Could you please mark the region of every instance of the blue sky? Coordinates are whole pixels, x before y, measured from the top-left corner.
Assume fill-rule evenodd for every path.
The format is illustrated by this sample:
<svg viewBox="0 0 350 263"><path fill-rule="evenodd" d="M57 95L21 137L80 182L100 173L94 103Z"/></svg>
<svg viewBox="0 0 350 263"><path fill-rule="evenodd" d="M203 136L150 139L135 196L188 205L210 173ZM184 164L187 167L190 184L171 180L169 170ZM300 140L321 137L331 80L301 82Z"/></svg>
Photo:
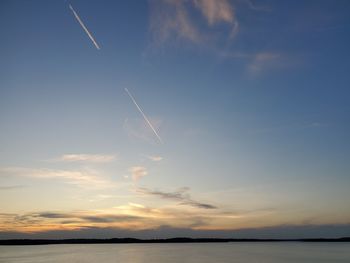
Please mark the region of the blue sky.
<svg viewBox="0 0 350 263"><path fill-rule="evenodd" d="M0 192L2 232L4 239L10 233L48 233L64 223L64 230L71 231L87 227L128 231L135 228L141 231L158 230L163 226L191 231L231 231L241 229L290 225L348 225L350 220L349 193L350 122L349 85L350 5L348 1L307 1L299 2L281 1L223 0L79 1L13 1L1 1L0 8L1 55L0 66ZM124 89L129 90L163 141L159 141ZM70 9L70 3L100 47L96 48ZM109 220L90 220L92 216ZM12 224L14 215L19 220Z"/></svg>

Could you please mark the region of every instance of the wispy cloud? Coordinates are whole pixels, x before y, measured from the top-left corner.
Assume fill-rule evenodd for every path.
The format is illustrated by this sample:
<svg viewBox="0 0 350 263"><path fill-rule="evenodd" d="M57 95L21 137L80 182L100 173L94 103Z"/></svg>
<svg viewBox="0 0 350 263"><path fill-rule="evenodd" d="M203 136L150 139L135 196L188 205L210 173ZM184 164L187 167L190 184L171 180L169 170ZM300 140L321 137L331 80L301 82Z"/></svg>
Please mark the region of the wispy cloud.
<svg viewBox="0 0 350 263"><path fill-rule="evenodd" d="M194 0L194 3L196 7L200 9L202 13L205 17L206 18L209 25L213 25L220 22L232 23L234 20L234 14L233 9L229 2L226 0Z"/></svg>
<svg viewBox="0 0 350 263"><path fill-rule="evenodd" d="M7 186L0 186L0 191L5 190L10 190L22 188L25 186L22 185L11 185Z"/></svg>
<svg viewBox="0 0 350 263"><path fill-rule="evenodd" d="M238 31L238 22L235 15L233 7L228 0L152 0L151 3L151 11L150 28L156 42L160 43L164 42L172 37L183 39L196 43L200 43L206 40L210 32L208 29L219 23L225 23L231 27L231 31L228 35L232 38ZM205 20L208 28L200 30L200 23L196 22L194 18L196 14L191 14L192 9L200 12Z"/></svg>
<svg viewBox="0 0 350 263"><path fill-rule="evenodd" d="M150 27L156 42L161 43L168 39L173 35L177 37L196 42L200 41L200 35L197 29L191 20L186 7L185 2L181 0L177 1L173 1L153 0L151 3L151 22Z"/></svg>
<svg viewBox="0 0 350 263"><path fill-rule="evenodd" d="M149 207L140 204L132 203L128 204L115 207L111 209L83 211L48 211L30 212L21 214L11 213L0 213L0 232L5 231L12 231L32 233L38 232L60 230L73 230L91 228L103 228L133 230L148 229L153 229L166 224L170 224L179 227L198 226L200 221L202 226L211 219L203 214L189 212L185 210L169 209L160 209Z"/></svg>
<svg viewBox="0 0 350 263"><path fill-rule="evenodd" d="M283 56L279 53L273 52L260 52L262 53L257 53L253 58L252 62L248 65L248 70L252 73L259 73L266 69L273 67L281 66Z"/></svg>
<svg viewBox="0 0 350 263"><path fill-rule="evenodd" d="M129 171L131 174L132 179L136 182L137 181L148 174L148 172L146 168L142 166L134 166L129 169Z"/></svg>
<svg viewBox="0 0 350 263"><path fill-rule="evenodd" d="M155 128L150 121L136 101L127 88L125 88L126 93L127 93L138 110L141 114L148 125L154 133L157 138L161 144L162 143L163 143L162 139Z"/></svg>
<svg viewBox="0 0 350 263"><path fill-rule="evenodd" d="M22 214L0 214L0 231L7 231L13 229L14 231L33 232L37 232L60 229L60 230L67 229L65 230L81 229L87 227L127 227L132 228L133 224L140 224L137 222L142 222L142 217L134 215L116 214L117 210L111 211L95 211L90 211L55 212L50 211L26 213Z"/></svg>
<svg viewBox="0 0 350 263"><path fill-rule="evenodd" d="M67 218L85 221L95 223L108 223L124 221L131 220L139 217L134 216L126 215L119 215L100 213L102 214L94 213L80 212L74 213L70 213L44 212L40 212L42 213L37 213L29 214L29 216L38 218L57 219L67 219Z"/></svg>
<svg viewBox="0 0 350 263"><path fill-rule="evenodd" d="M164 159L163 158L162 156L148 156L148 159L152 161L158 162Z"/></svg>
<svg viewBox="0 0 350 263"><path fill-rule="evenodd" d="M69 7L76 19L85 32L93 43L96 48L96 49L100 50L100 48L96 41L92 35L82 21L77 13L74 9L70 3L69 6Z"/></svg>
<svg viewBox="0 0 350 263"><path fill-rule="evenodd" d="M66 154L57 159L58 161L69 162L84 162L103 163L111 162L117 159L115 155L111 155L93 154Z"/></svg>
<svg viewBox="0 0 350 263"><path fill-rule="evenodd" d="M55 179L53 178L61 179L70 184L73 184L81 187L104 188L112 187L114 184L108 180L103 178L99 173L90 169L74 170L64 170L42 169L36 169L20 167L7 167L5 168L0 168L0 174L7 175L19 176L35 178L42 179Z"/></svg>
<svg viewBox="0 0 350 263"><path fill-rule="evenodd" d="M188 205L193 207L205 209L217 209L217 207L213 205L205 203L203 203L190 199L186 200L183 200L180 204L184 205Z"/></svg>
<svg viewBox="0 0 350 263"><path fill-rule="evenodd" d="M225 211L218 209L193 209L181 206L177 207L170 206L152 207L137 203L128 203L110 208L95 210L55 211L37 211L18 214L14 213L0 213L0 232L7 231L28 232L33 233L38 232L60 230L73 230L91 228L97 229L101 228L130 230L133 231L143 229L148 229L152 231L157 228L165 225L173 227L177 227L193 229L230 229L243 227L251 224L251 219L254 218L260 223L262 218L262 213L256 215ZM166 197L182 199L173 193L168 193Z"/></svg>
<svg viewBox="0 0 350 263"><path fill-rule="evenodd" d="M274 70L279 69L284 69L296 66L296 65L300 65L301 59L298 55L291 55L283 52L273 51L249 52L234 52L222 50L218 52L219 56L225 59L238 59L246 61L247 65L247 72L252 74L257 75L266 71Z"/></svg>
<svg viewBox="0 0 350 263"><path fill-rule="evenodd" d="M144 187L140 187L136 191L142 194L160 197L160 198L178 201L180 205L187 205L198 208L209 209L216 209L217 207L213 205L200 202L193 200L190 196L189 192L190 188L186 187L181 188L176 191L172 192L168 192L156 190L152 190Z"/></svg>

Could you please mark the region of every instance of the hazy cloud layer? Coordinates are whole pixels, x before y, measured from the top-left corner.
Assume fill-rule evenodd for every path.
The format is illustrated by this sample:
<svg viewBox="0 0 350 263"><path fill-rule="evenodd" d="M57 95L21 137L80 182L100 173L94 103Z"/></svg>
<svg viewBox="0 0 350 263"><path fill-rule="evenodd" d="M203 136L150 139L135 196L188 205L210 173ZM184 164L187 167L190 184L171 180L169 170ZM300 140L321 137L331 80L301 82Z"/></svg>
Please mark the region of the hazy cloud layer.
<svg viewBox="0 0 350 263"><path fill-rule="evenodd" d="M251 12L264 11L271 11L269 7L265 6L261 6L249 0L243 0L235 2L227 0L150 0L151 11L150 20L150 29L155 44L159 45L168 41L183 40L204 46L210 47L218 56L228 59L240 59L246 61L246 68L247 72L254 75L258 75L268 70L285 68L296 63L296 59L276 51L249 51L241 49L237 50L230 49L229 40L234 38L239 33L239 23L236 14L235 8L249 9ZM227 45L221 46L216 40L220 40Z"/></svg>
<svg viewBox="0 0 350 263"><path fill-rule="evenodd" d="M194 42L200 41L200 35L196 27L191 20L187 9L185 5L185 2L181 0L177 1L172 1L152 0L151 3L151 18L150 27L154 38L157 43L161 43L165 41L174 35L178 38L182 38Z"/></svg>
<svg viewBox="0 0 350 263"><path fill-rule="evenodd" d="M120 227L128 226L129 222L142 221L142 218L138 216L132 215L117 214L109 212L89 211L79 211L75 212L37 212L21 214L0 214L0 232L12 229L18 229L18 231L29 232L36 232L45 231L49 229L78 229L86 227L94 227L98 226L105 227L111 226Z"/></svg>
<svg viewBox="0 0 350 263"><path fill-rule="evenodd" d="M281 58L281 54L277 53L269 52L261 52L263 53L259 53L254 56L252 61L249 65L248 68L250 72L254 73L258 73L262 71L262 70L275 65L279 62Z"/></svg>
<svg viewBox="0 0 350 263"><path fill-rule="evenodd" d="M223 22L232 23L234 20L234 14L233 9L229 2L226 0L194 0L194 3L197 8L199 8L207 20L208 24L212 25L216 23Z"/></svg>
<svg viewBox="0 0 350 263"><path fill-rule="evenodd" d="M287 54L276 51L272 51L250 52L252 53L246 52L233 52L222 50L218 52L219 56L225 59L239 59L246 62L246 68L247 72L251 74L256 75L263 73L267 71L282 69L293 67L300 64L300 57L296 55L292 56Z"/></svg>
<svg viewBox="0 0 350 263"><path fill-rule="evenodd" d="M29 233L53 233L57 231L65 231L74 233L78 230L93 229L99 229L95 234L107 237L105 230L108 229L115 233L118 231L125 233L127 237L135 233L147 232L149 238L156 234L158 230L164 227L174 230L170 232L165 232L161 231L160 233L167 234L171 233L172 237L181 235L182 232L191 237L193 233L211 233L215 236L220 236L226 234L239 233L243 229L247 233L256 234L260 232L255 229L265 229L269 226L273 225L278 227L283 223L272 220L265 211L229 211L221 209L193 209L192 207L180 206L163 206L153 207L135 203L128 203L107 209L103 209L84 211L40 211L25 213L0 213L0 238L3 238L6 233L14 232ZM183 200L181 192L188 190L184 189L178 192L167 193L157 192L156 195L166 199ZM310 223L304 223L300 222L299 225L310 229ZM285 232L272 231L267 231L276 234L286 234L289 230ZM178 231L182 228L185 232Z"/></svg>
<svg viewBox="0 0 350 263"><path fill-rule="evenodd" d="M189 193L188 193L190 189L186 187L181 188L176 191L172 192L166 192L157 190L153 190L143 187L137 188L137 192L147 195L161 197L159 198L179 201L181 206L182 205L187 205L198 208L209 209L216 209L217 207L213 205L199 202L194 200L191 198Z"/></svg>
<svg viewBox="0 0 350 263"><path fill-rule="evenodd" d="M94 223L108 223L125 221L132 220L140 218L139 217L127 215L123 215L103 214L97 215L85 213L60 213L46 212L42 212L44 213L33 214L29 214L30 217L42 218L53 219L67 219L67 218L76 220L89 222Z"/></svg>
<svg viewBox="0 0 350 263"><path fill-rule="evenodd" d="M103 188L108 187L112 187L114 184L108 180L103 178L99 173L95 171L90 169L72 170L62 170L46 169L44 168L40 169L36 169L20 167L8 167L4 168L0 168L0 175L6 175L28 177L40 179L62 179L64 182L82 187Z"/></svg>
<svg viewBox="0 0 350 263"><path fill-rule="evenodd" d="M233 37L238 31L238 22L235 15L233 5L227 0L150 0L151 8L150 28L156 43L162 43L171 38L187 40L191 42L198 43L205 41L211 33L210 28L219 23L227 24L230 28L228 35L228 37ZM205 21L207 26L206 28L201 28L199 22L194 19L194 16L198 15L199 13ZM192 14L193 10L197 13Z"/></svg>
<svg viewBox="0 0 350 263"><path fill-rule="evenodd" d="M134 203L128 203L128 204L116 206L108 209L104 209L85 211L40 211L20 214L12 213L8 213L0 214L0 233L6 231L37 232L52 230L64 229L68 230L81 229L88 227L128 229L130 231L144 229L154 229L165 224L175 227L188 228L211 228L215 225L228 218L232 221L239 217L235 217L235 213L224 212L212 209L205 209L199 210L186 207L152 207Z"/></svg>
<svg viewBox="0 0 350 263"><path fill-rule="evenodd" d="M0 186L0 191L5 190L10 190L22 188L25 186L22 185L10 185L6 186Z"/></svg>
<svg viewBox="0 0 350 263"><path fill-rule="evenodd" d="M70 162L85 162L100 163L104 163L111 162L116 160L116 156L114 155L94 154L66 154L57 159L59 160L57 161Z"/></svg>
<svg viewBox="0 0 350 263"><path fill-rule="evenodd" d="M178 228L165 225L155 228L139 230L132 230L117 228L103 228L89 227L73 230L53 230L33 233L29 233L10 231L0 231L0 235L1 239L43 238L59 239L64 238L110 238L121 237L144 238L167 238L182 237L205 238L211 237L226 238L335 238L339 237L350 236L350 224L337 224L335 225L282 225L270 227L254 228L248 228L237 230L205 230L186 228Z"/></svg>

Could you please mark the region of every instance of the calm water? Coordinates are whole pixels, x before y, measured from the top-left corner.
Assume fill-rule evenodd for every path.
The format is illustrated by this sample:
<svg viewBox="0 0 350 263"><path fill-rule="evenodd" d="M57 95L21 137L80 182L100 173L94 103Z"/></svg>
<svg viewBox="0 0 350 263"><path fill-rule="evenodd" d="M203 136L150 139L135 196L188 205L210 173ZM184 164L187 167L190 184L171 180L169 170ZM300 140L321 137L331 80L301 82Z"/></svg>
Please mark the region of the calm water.
<svg viewBox="0 0 350 263"><path fill-rule="evenodd" d="M96 263L121 262L126 263L130 262L135 263L211 263L229 262L236 263L245 262L252 263L257 262L261 263L308 262L329 262L333 263L338 262L350 262L350 243L310 243L287 242L283 243L220 243L184 244L107 244L85 245L57 245L35 246L0 246L0 262L13 263L71 263Z"/></svg>

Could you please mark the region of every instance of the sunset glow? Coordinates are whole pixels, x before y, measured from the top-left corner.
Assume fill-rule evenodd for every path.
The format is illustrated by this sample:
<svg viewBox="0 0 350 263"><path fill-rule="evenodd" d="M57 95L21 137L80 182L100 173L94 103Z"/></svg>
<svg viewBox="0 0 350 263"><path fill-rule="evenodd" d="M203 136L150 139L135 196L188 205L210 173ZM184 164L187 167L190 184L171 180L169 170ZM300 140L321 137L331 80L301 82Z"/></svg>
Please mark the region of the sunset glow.
<svg viewBox="0 0 350 263"><path fill-rule="evenodd" d="M0 2L0 29L2 34L0 72L0 239L19 237L117 237L139 236L151 238L161 236L232 236L234 232L250 237L257 231L268 229L287 229L281 236L293 235L293 229L304 227L321 236L331 228L344 228L350 236L350 113L349 92L350 1L268 1L203 0L95 1L91 0L54 1L34 0L28 1L12 0Z"/></svg>

